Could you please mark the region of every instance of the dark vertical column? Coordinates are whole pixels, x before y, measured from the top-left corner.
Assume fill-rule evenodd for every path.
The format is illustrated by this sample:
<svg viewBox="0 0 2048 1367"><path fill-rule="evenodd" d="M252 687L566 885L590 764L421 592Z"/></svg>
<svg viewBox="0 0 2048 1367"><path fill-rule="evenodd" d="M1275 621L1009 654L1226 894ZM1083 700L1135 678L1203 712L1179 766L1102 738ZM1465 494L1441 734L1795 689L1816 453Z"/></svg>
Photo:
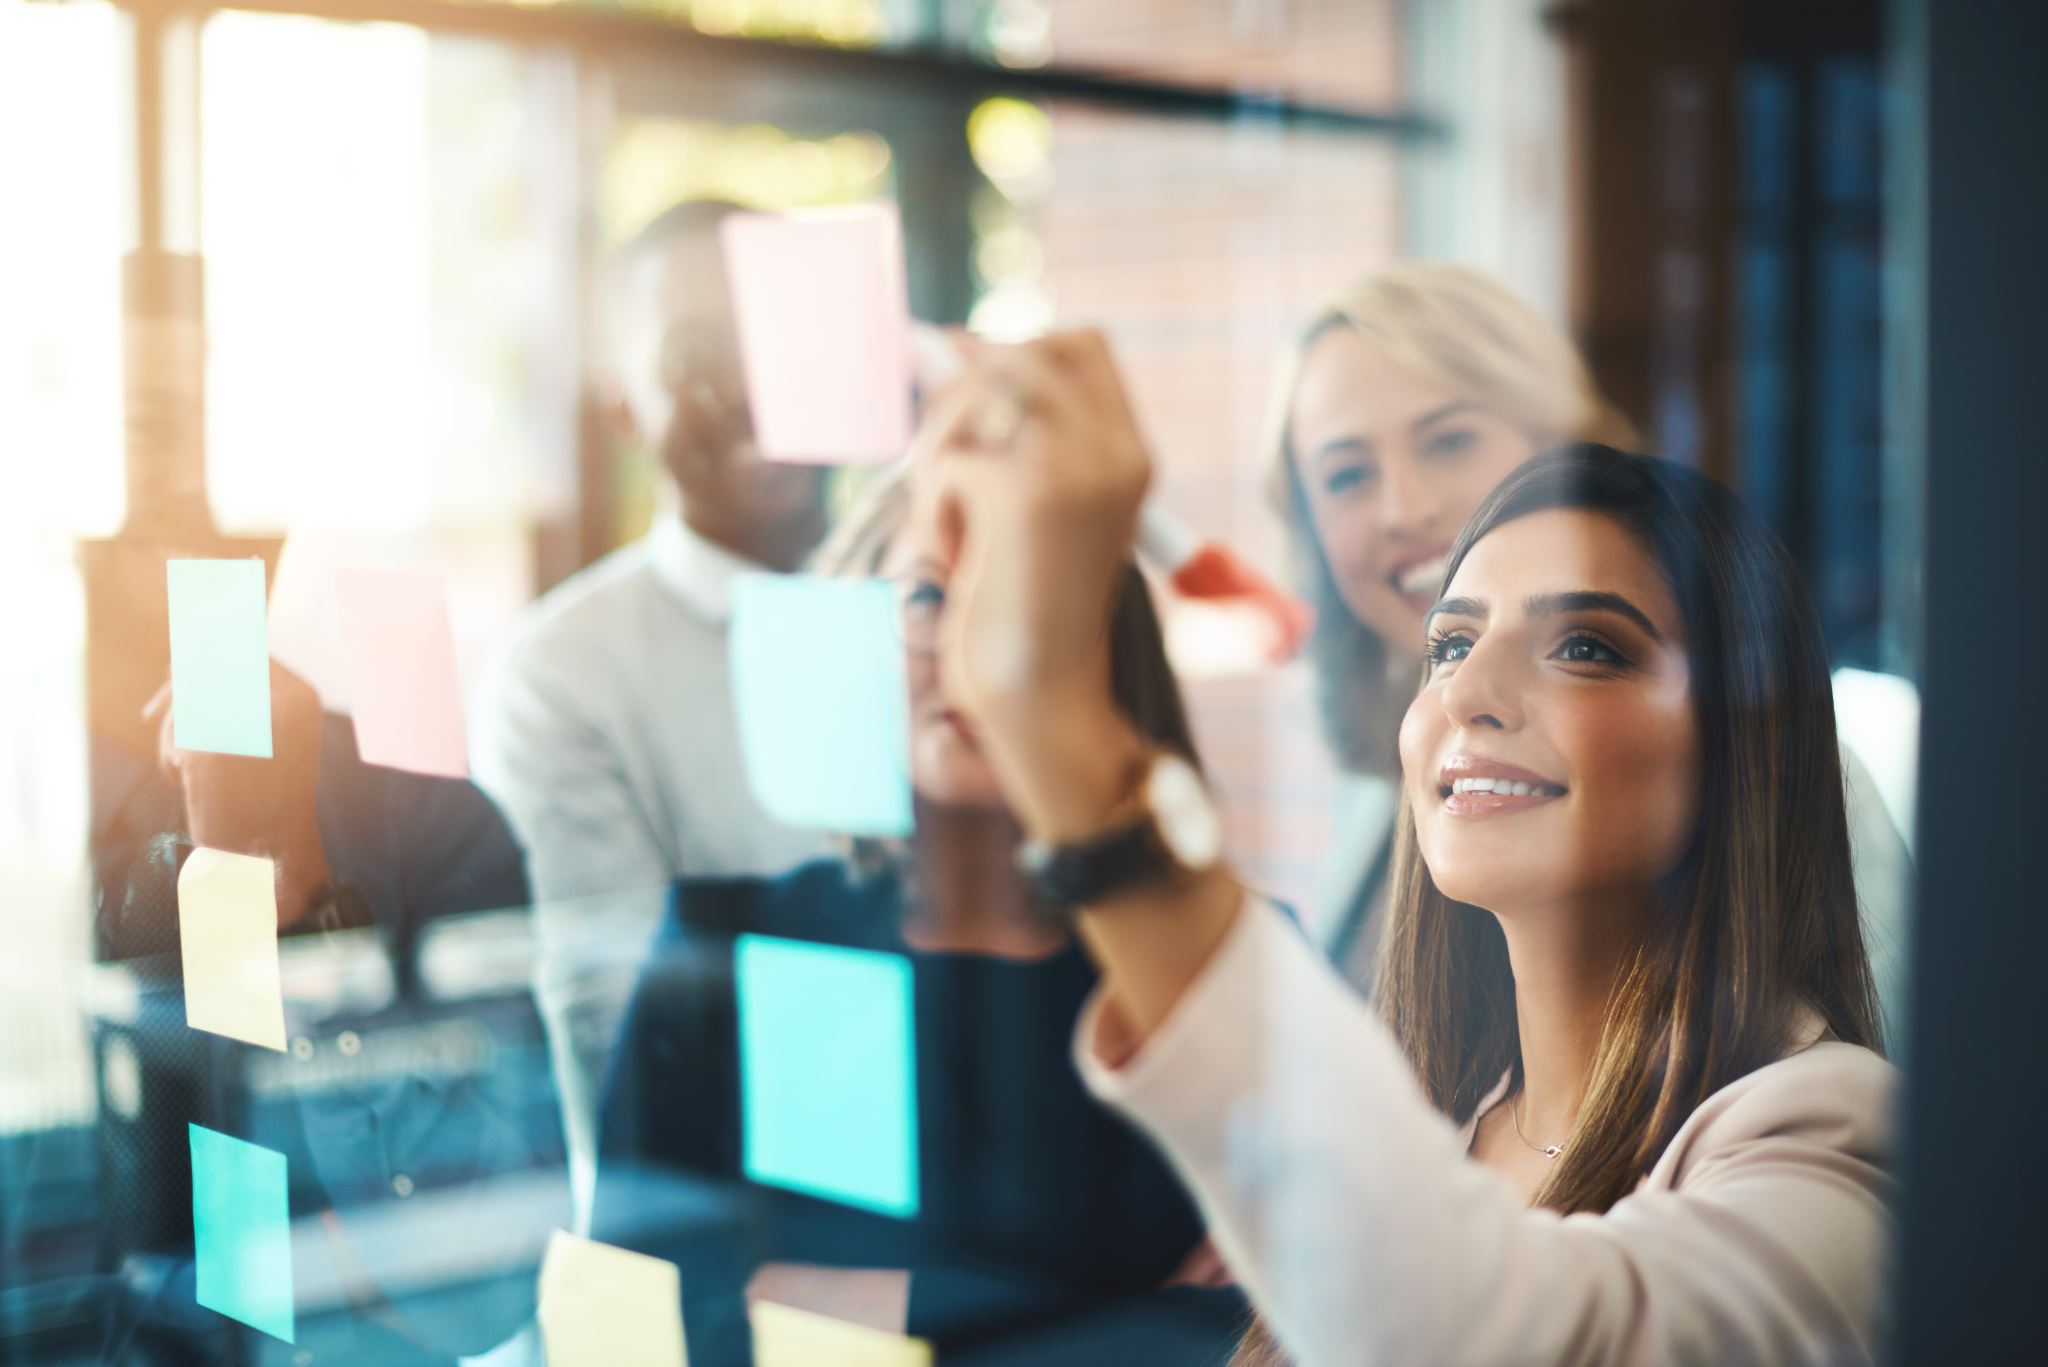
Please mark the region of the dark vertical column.
<svg viewBox="0 0 2048 1367"><path fill-rule="evenodd" d="M1925 318L1919 319L1925 391L1926 446L1924 679L1916 964L1909 1060L1898 1361L1919 1364L2039 1362L2048 1336L2041 1313L2048 1258L2048 899L2043 880L2047 802L2023 780L2048 765L2048 730L2043 727L2042 529L2048 466L2041 453L2043 332L2048 316L2043 263L2048 187L2028 150L2048 118L2041 54L2048 49L2048 5L1906 0L1897 13L1908 139L1922 139L1926 233L1917 253Z"/></svg>
<svg viewBox="0 0 2048 1367"><path fill-rule="evenodd" d="M1693 463L1724 479L1730 471L1729 291L1731 227L1735 198L1733 84L1739 34L1737 7L1694 0L1579 0L1552 15L1566 46L1574 163L1573 323L1596 379L1608 397L1641 426L1648 449Z"/></svg>
<svg viewBox="0 0 2048 1367"><path fill-rule="evenodd" d="M936 93L914 104L914 117L888 129L895 159L898 202L902 211L909 276L907 283L913 315L937 324L963 324L973 303L974 286L972 260L975 242L971 210L976 192L986 186L970 154L965 125L977 101L968 96Z"/></svg>

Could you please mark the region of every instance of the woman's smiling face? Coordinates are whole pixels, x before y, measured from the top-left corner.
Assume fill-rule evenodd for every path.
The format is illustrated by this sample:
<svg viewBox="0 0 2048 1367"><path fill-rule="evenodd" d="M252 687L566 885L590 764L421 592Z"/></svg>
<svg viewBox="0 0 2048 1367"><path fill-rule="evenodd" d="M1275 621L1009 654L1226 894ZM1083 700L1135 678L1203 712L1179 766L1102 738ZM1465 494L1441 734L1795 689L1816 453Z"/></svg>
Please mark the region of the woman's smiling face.
<svg viewBox="0 0 2048 1367"><path fill-rule="evenodd" d="M1289 444L1315 533L1345 606L1398 657L1418 648L1424 614L1439 594L1445 555L1465 522L1498 483L1537 453L1533 438L1498 415L1403 363L1352 327L1341 325L1328 328L1308 349L1297 385L1289 422Z"/></svg>
<svg viewBox="0 0 2048 1367"><path fill-rule="evenodd" d="M1644 896L1683 859L1697 820L1702 767L1684 620L1660 567L1630 532L1607 517L1582 511L1537 511L1499 526L1474 545L1429 616L1425 681L1400 731L1403 773L1423 859L1440 891L1452 899L1495 910L1508 906Z"/></svg>

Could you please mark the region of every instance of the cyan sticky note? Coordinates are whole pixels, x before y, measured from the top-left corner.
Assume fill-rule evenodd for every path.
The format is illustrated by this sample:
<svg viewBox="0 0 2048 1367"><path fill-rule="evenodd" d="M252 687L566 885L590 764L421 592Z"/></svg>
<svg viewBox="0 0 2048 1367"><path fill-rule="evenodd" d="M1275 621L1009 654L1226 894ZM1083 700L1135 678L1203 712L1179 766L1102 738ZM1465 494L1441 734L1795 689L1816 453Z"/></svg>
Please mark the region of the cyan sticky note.
<svg viewBox="0 0 2048 1367"><path fill-rule="evenodd" d="M177 748L267 758L273 754L264 568L261 559L236 560L170 560L167 569L174 744Z"/></svg>
<svg viewBox="0 0 2048 1367"><path fill-rule="evenodd" d="M908 760L908 704L903 637L897 620L898 595L889 581L796 575L742 575L734 584L731 667L741 750L751 788L767 812L788 825L855 835L901 837L914 827Z"/></svg>
<svg viewBox="0 0 2048 1367"><path fill-rule="evenodd" d="M191 1123L189 1127L196 1257L196 1296L198 1303L284 1341L296 1342L286 1157L282 1154Z"/></svg>
<svg viewBox="0 0 2048 1367"><path fill-rule="evenodd" d="M904 1219L920 1209L912 968L902 955L755 935L741 935L735 946L741 1073L744 1172L751 1179Z"/></svg>

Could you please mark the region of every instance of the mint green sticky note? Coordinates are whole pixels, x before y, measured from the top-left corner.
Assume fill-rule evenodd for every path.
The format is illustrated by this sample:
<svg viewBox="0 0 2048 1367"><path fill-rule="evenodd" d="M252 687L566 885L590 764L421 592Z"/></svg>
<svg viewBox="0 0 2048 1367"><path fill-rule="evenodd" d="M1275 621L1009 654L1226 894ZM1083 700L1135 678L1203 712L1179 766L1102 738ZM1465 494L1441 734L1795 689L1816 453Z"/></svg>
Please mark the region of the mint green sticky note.
<svg viewBox="0 0 2048 1367"><path fill-rule="evenodd" d="M190 1136L196 1263L196 1298L199 1304L287 1342L296 1342L286 1157L282 1154L191 1123Z"/></svg>
<svg viewBox="0 0 2048 1367"><path fill-rule="evenodd" d="M920 1209L912 968L901 955L754 935L741 935L735 946L741 1073L744 1171L750 1179L902 1218L914 1217Z"/></svg>
<svg viewBox="0 0 2048 1367"><path fill-rule="evenodd" d="M753 573L735 581L731 657L739 740L752 791L767 812L788 825L854 835L903 837L914 828L908 760L908 705L904 653L895 586L884 580Z"/></svg>
<svg viewBox="0 0 2048 1367"><path fill-rule="evenodd" d="M267 758L272 756L272 739L264 568L261 559L238 560L170 560L167 565L174 744L177 748Z"/></svg>

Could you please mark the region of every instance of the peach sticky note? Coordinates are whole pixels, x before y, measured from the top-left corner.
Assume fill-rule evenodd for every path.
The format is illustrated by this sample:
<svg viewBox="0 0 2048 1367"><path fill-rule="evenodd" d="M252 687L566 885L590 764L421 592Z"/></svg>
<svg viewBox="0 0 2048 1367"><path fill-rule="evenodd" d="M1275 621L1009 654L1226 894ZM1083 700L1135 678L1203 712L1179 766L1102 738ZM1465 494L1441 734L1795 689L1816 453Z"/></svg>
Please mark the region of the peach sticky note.
<svg viewBox="0 0 2048 1367"><path fill-rule="evenodd" d="M200 847L193 850L181 869L177 886L180 940L188 1024L192 1027L281 1051L286 1047L277 936L275 868L271 860Z"/></svg>
<svg viewBox="0 0 2048 1367"><path fill-rule="evenodd" d="M836 1367L930 1367L934 1360L930 1343L759 1299L750 1306L755 1367L808 1367L828 1363Z"/></svg>
<svg viewBox="0 0 2048 1367"><path fill-rule="evenodd" d="M548 1367L686 1367L687 1360L681 1315L680 1276L675 1264L556 1230L551 1237L540 1274L538 1317Z"/></svg>
<svg viewBox="0 0 2048 1367"><path fill-rule="evenodd" d="M902 456L912 434L912 380L909 319L900 222L894 205L878 204L782 215L732 214L721 226L755 435L761 452L770 459L806 463L882 463Z"/></svg>
<svg viewBox="0 0 2048 1367"><path fill-rule="evenodd" d="M450 778L466 778L469 772L463 710L444 581L437 572L418 570L349 569L336 574L340 625L348 667L353 719L360 756L366 763Z"/></svg>

